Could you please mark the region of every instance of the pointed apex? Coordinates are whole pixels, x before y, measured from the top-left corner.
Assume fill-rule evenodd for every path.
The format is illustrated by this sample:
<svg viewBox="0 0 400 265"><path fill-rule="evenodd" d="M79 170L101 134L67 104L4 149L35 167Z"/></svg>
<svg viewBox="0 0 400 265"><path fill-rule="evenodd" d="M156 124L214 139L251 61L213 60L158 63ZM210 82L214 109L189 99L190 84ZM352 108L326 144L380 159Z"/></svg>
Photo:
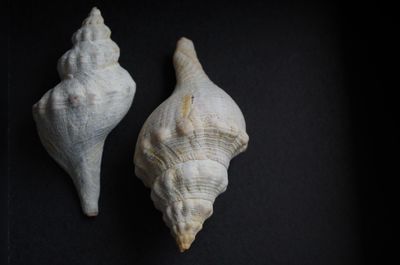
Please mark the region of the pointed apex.
<svg viewBox="0 0 400 265"><path fill-rule="evenodd" d="M202 223L192 222L194 223L180 223L173 228L172 232L174 236L180 251L181 252L188 250L195 239L195 238L197 234L202 228Z"/></svg>
<svg viewBox="0 0 400 265"><path fill-rule="evenodd" d="M97 16L101 15L101 14L100 10L96 7L94 7L91 9L90 16L94 16L97 15Z"/></svg>
<svg viewBox="0 0 400 265"><path fill-rule="evenodd" d="M183 201L176 202L169 206L164 212L164 220L170 228L171 233L173 237L174 237L181 252L188 250L195 239L197 233L201 230L206 219L211 216L213 209L211 201L200 199L187 199Z"/></svg>
<svg viewBox="0 0 400 265"><path fill-rule="evenodd" d="M93 7L90 12L88 17L84 20L83 25L98 24L103 24L104 22L104 20L99 9L97 7Z"/></svg>
<svg viewBox="0 0 400 265"><path fill-rule="evenodd" d="M180 251L182 253L190 248L191 245L195 239L195 235L191 234L185 234L181 236L176 238L176 241Z"/></svg>

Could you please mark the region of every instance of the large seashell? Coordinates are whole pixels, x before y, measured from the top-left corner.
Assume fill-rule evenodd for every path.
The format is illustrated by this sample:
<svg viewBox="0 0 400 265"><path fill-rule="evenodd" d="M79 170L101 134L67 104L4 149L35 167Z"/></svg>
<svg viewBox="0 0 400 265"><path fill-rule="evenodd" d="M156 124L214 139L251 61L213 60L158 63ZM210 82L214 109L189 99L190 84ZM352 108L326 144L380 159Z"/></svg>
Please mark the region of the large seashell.
<svg viewBox="0 0 400 265"><path fill-rule="evenodd" d="M242 113L237 105L230 96L212 82L204 72L199 62L192 42L184 37L178 41L173 60L176 72L177 84L172 95L153 112L146 121L139 135L134 158L136 175L151 189L151 197L155 205L163 214L163 218L176 240L179 247L182 252L188 249L194 240L196 235L202 228L204 221L213 213L213 204L216 197L227 189L228 179L227 169L232 158L246 149L249 139L246 133L245 121Z"/></svg>
<svg viewBox="0 0 400 265"><path fill-rule="evenodd" d="M119 52L118 46L110 39L111 31L105 24L100 12L97 8L93 8L81 27L72 37L73 47L58 60L58 71L62 80L57 86L47 92L33 107L33 114L41 141L48 152L72 178L78 192L84 213L89 216L96 216L98 212L98 200L100 192L100 170L103 148L106 137L110 132L121 120L130 108L135 93L136 85L129 73L118 64Z"/></svg>

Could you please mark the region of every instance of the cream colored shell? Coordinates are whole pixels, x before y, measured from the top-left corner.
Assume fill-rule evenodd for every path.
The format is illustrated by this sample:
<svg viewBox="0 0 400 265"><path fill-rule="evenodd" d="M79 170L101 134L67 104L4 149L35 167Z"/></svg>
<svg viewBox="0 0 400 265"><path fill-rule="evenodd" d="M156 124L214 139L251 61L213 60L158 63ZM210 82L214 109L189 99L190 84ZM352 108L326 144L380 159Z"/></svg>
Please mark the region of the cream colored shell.
<svg viewBox="0 0 400 265"><path fill-rule="evenodd" d="M221 193L225 191L228 183L227 169L232 158L246 149L249 138L246 132L246 126L242 112L230 96L212 82L204 72L199 62L192 42L184 37L178 41L173 60L177 79L177 84L172 95L157 108L145 122L138 138L135 154L135 172L148 188L152 189L151 196L155 205L163 214L163 218L176 240L181 251L188 249L195 238L197 232L201 230L204 222L212 214L214 200Z"/></svg>
<svg viewBox="0 0 400 265"><path fill-rule="evenodd" d="M58 85L48 91L33 107L33 114L41 141L48 152L72 178L78 192L84 213L89 216L94 216L98 214L98 201L100 193L100 169L104 142L108 134L121 120L130 108L135 93L136 85L129 73L118 64L119 48L110 38L111 32L104 22L100 12L97 8L93 8L81 27L72 37L73 47L58 60L58 71L62 80Z"/></svg>

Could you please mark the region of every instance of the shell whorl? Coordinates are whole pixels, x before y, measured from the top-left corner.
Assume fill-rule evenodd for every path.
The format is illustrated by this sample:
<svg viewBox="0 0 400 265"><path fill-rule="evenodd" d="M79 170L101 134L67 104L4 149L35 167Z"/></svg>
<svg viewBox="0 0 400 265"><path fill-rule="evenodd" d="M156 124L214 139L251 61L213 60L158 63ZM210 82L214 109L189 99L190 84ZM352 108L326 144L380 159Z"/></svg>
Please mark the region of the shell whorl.
<svg viewBox="0 0 400 265"><path fill-rule="evenodd" d="M165 171L163 175L157 179L153 185L151 196L157 209L162 212L164 221L170 229L181 251L189 249L197 234L202 229L203 223L213 214L213 204L217 196L225 191L228 184L228 177L226 168L217 162L210 160L192 160L175 166Z"/></svg>
<svg viewBox="0 0 400 265"><path fill-rule="evenodd" d="M87 18L82 22L82 27L73 34L72 39L73 47L60 58L58 62L58 71L62 79L64 79L71 75L74 75L80 72L88 72L99 69L105 68L118 63L120 53L117 44L111 40L111 30L104 24L104 20L99 9L94 7Z"/></svg>

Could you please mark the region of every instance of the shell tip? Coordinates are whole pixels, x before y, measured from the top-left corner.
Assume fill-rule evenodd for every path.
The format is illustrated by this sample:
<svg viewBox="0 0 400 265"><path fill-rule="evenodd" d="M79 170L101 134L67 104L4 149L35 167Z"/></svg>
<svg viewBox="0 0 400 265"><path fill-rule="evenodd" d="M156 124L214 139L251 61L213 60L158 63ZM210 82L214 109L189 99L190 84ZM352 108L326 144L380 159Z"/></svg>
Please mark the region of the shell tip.
<svg viewBox="0 0 400 265"><path fill-rule="evenodd" d="M189 39L185 37L181 37L177 42L175 52L173 57L173 61L176 72L177 80L178 83L187 78L188 77L193 77L206 76L199 61L198 60L196 51L193 42Z"/></svg>
<svg viewBox="0 0 400 265"><path fill-rule="evenodd" d="M95 217L97 216L99 211L98 210L98 205L97 200L90 200L86 198L87 199L82 199L81 205L82 203L82 209L84 214L89 217Z"/></svg>
<svg viewBox="0 0 400 265"><path fill-rule="evenodd" d="M94 212L91 212L85 213L86 216L92 218L97 216L98 215L98 211Z"/></svg>
<svg viewBox="0 0 400 265"><path fill-rule="evenodd" d="M91 9L90 16L92 16L101 15L101 14L100 10L96 7L94 7Z"/></svg>
<svg viewBox="0 0 400 265"><path fill-rule="evenodd" d="M178 40L178 44L179 43L183 42L181 43L187 42L188 43L192 43L192 41L190 39L183 36Z"/></svg>
<svg viewBox="0 0 400 265"><path fill-rule="evenodd" d="M195 238L195 235L191 234L185 234L176 238L176 241L180 251L182 253L189 249Z"/></svg>
<svg viewBox="0 0 400 265"><path fill-rule="evenodd" d="M193 41L192 41L189 39L185 37L182 37L178 40L177 45L177 50L189 50L187 49L191 50L194 50L194 46Z"/></svg>
<svg viewBox="0 0 400 265"><path fill-rule="evenodd" d="M202 229L202 225L204 221L200 221L202 222L196 222L180 223L178 224L173 226L172 231L171 231L174 237L181 253L189 249L191 246L196 237L197 233Z"/></svg>
<svg viewBox="0 0 400 265"><path fill-rule="evenodd" d="M99 9L97 7L93 7L90 12L88 16L83 22L82 24L84 25L97 24L104 24L104 20Z"/></svg>

